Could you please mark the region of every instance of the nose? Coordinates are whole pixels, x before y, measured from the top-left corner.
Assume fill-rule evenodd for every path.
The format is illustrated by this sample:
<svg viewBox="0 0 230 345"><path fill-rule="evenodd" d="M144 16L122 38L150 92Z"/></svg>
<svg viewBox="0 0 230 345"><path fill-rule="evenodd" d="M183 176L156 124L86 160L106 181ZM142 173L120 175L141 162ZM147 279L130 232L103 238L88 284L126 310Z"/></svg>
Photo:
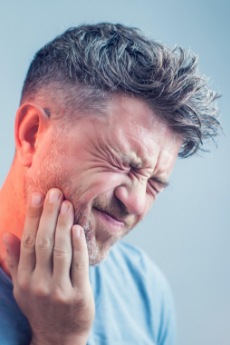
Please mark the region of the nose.
<svg viewBox="0 0 230 345"><path fill-rule="evenodd" d="M146 205L146 182L144 181L136 181L126 185L121 185L116 188L114 192L116 197L117 198L125 205L129 213L132 214L139 216L145 211Z"/></svg>

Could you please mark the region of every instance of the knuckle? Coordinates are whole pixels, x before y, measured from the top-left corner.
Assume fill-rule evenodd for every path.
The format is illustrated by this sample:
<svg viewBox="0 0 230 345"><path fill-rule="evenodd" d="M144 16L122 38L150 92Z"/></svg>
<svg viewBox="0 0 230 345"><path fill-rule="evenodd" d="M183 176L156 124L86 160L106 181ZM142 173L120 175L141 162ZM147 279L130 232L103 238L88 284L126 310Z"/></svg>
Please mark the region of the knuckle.
<svg viewBox="0 0 230 345"><path fill-rule="evenodd" d="M18 279L18 289L21 291L25 292L29 291L30 287L30 283L27 278L23 276L19 276Z"/></svg>
<svg viewBox="0 0 230 345"><path fill-rule="evenodd" d="M85 300L84 296L82 292L78 291L78 292L75 299L77 304L79 307L83 307L85 304Z"/></svg>
<svg viewBox="0 0 230 345"><path fill-rule="evenodd" d="M37 284L33 286L33 293L36 297L40 299L43 298L43 299L48 297L50 296L50 292L48 284L43 282L41 282L37 283Z"/></svg>
<svg viewBox="0 0 230 345"><path fill-rule="evenodd" d="M53 254L56 258L64 259L68 257L68 252L67 254L66 250L63 249L58 247L54 247Z"/></svg>
<svg viewBox="0 0 230 345"><path fill-rule="evenodd" d="M36 247L39 249L50 249L52 246L52 240L47 236L43 235L39 235L38 237L37 235L36 243Z"/></svg>
<svg viewBox="0 0 230 345"><path fill-rule="evenodd" d="M78 271L82 271L86 270L87 266L85 262L84 261L80 261L80 260L78 261L74 261L72 264L73 270Z"/></svg>
<svg viewBox="0 0 230 345"><path fill-rule="evenodd" d="M81 292L78 291L73 302L71 303L74 304L75 304L75 307L76 305L79 311L81 310L82 311L87 310L90 304L91 304L91 300L89 300L88 295L87 297L86 293L81 291Z"/></svg>
<svg viewBox="0 0 230 345"><path fill-rule="evenodd" d="M29 234L25 234L23 235L21 243L24 248L30 249L34 248L35 244L35 239L32 235L28 233Z"/></svg>
<svg viewBox="0 0 230 345"><path fill-rule="evenodd" d="M70 304L70 301L68 296L61 288L56 286L52 291L52 299L55 304L64 305Z"/></svg>

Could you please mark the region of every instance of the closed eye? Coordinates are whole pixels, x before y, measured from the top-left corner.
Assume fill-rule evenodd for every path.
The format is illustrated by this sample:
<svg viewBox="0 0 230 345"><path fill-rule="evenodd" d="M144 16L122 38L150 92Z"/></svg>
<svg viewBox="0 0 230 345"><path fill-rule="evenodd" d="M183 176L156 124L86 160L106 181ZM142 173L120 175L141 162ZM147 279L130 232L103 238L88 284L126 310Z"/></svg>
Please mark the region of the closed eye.
<svg viewBox="0 0 230 345"><path fill-rule="evenodd" d="M149 179L149 180L151 187L155 189L157 192L158 193L162 192L163 190L169 186L169 182L162 179L156 176L153 177Z"/></svg>
<svg viewBox="0 0 230 345"><path fill-rule="evenodd" d="M155 198L161 191L151 179L148 182L147 188L147 192L154 196Z"/></svg>

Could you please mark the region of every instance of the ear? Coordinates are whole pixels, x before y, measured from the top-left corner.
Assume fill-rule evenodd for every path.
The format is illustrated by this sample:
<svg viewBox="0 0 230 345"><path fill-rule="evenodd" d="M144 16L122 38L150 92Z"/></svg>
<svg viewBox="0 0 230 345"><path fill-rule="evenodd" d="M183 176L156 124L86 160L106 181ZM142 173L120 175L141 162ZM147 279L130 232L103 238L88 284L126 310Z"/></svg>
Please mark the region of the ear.
<svg viewBox="0 0 230 345"><path fill-rule="evenodd" d="M17 112L15 122L15 134L16 152L17 156L20 160L23 165L29 167L32 163L33 155L36 149L37 143L41 134L45 129L47 127L47 123L49 119L45 111L41 108L35 104L25 103L20 106Z"/></svg>

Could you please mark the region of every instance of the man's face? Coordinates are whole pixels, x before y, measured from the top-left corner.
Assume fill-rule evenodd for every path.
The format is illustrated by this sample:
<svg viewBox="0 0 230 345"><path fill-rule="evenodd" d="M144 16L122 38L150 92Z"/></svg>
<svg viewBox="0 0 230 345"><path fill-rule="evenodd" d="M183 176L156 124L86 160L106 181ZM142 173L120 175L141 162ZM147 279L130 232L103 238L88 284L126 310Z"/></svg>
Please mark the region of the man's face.
<svg viewBox="0 0 230 345"><path fill-rule="evenodd" d="M73 203L75 215L75 222L83 226L85 231L91 264L97 264L105 257L111 245L128 233L146 214L167 180L175 162L181 143L181 139L156 117L145 102L134 98L122 96L115 96L108 104L105 115L99 114L91 114L83 115L69 127L69 131L60 129L60 124L56 123L51 124L39 143L31 166L26 173L25 188L27 197L33 191L39 191L45 194L49 188L58 187L63 191L64 197Z"/></svg>

